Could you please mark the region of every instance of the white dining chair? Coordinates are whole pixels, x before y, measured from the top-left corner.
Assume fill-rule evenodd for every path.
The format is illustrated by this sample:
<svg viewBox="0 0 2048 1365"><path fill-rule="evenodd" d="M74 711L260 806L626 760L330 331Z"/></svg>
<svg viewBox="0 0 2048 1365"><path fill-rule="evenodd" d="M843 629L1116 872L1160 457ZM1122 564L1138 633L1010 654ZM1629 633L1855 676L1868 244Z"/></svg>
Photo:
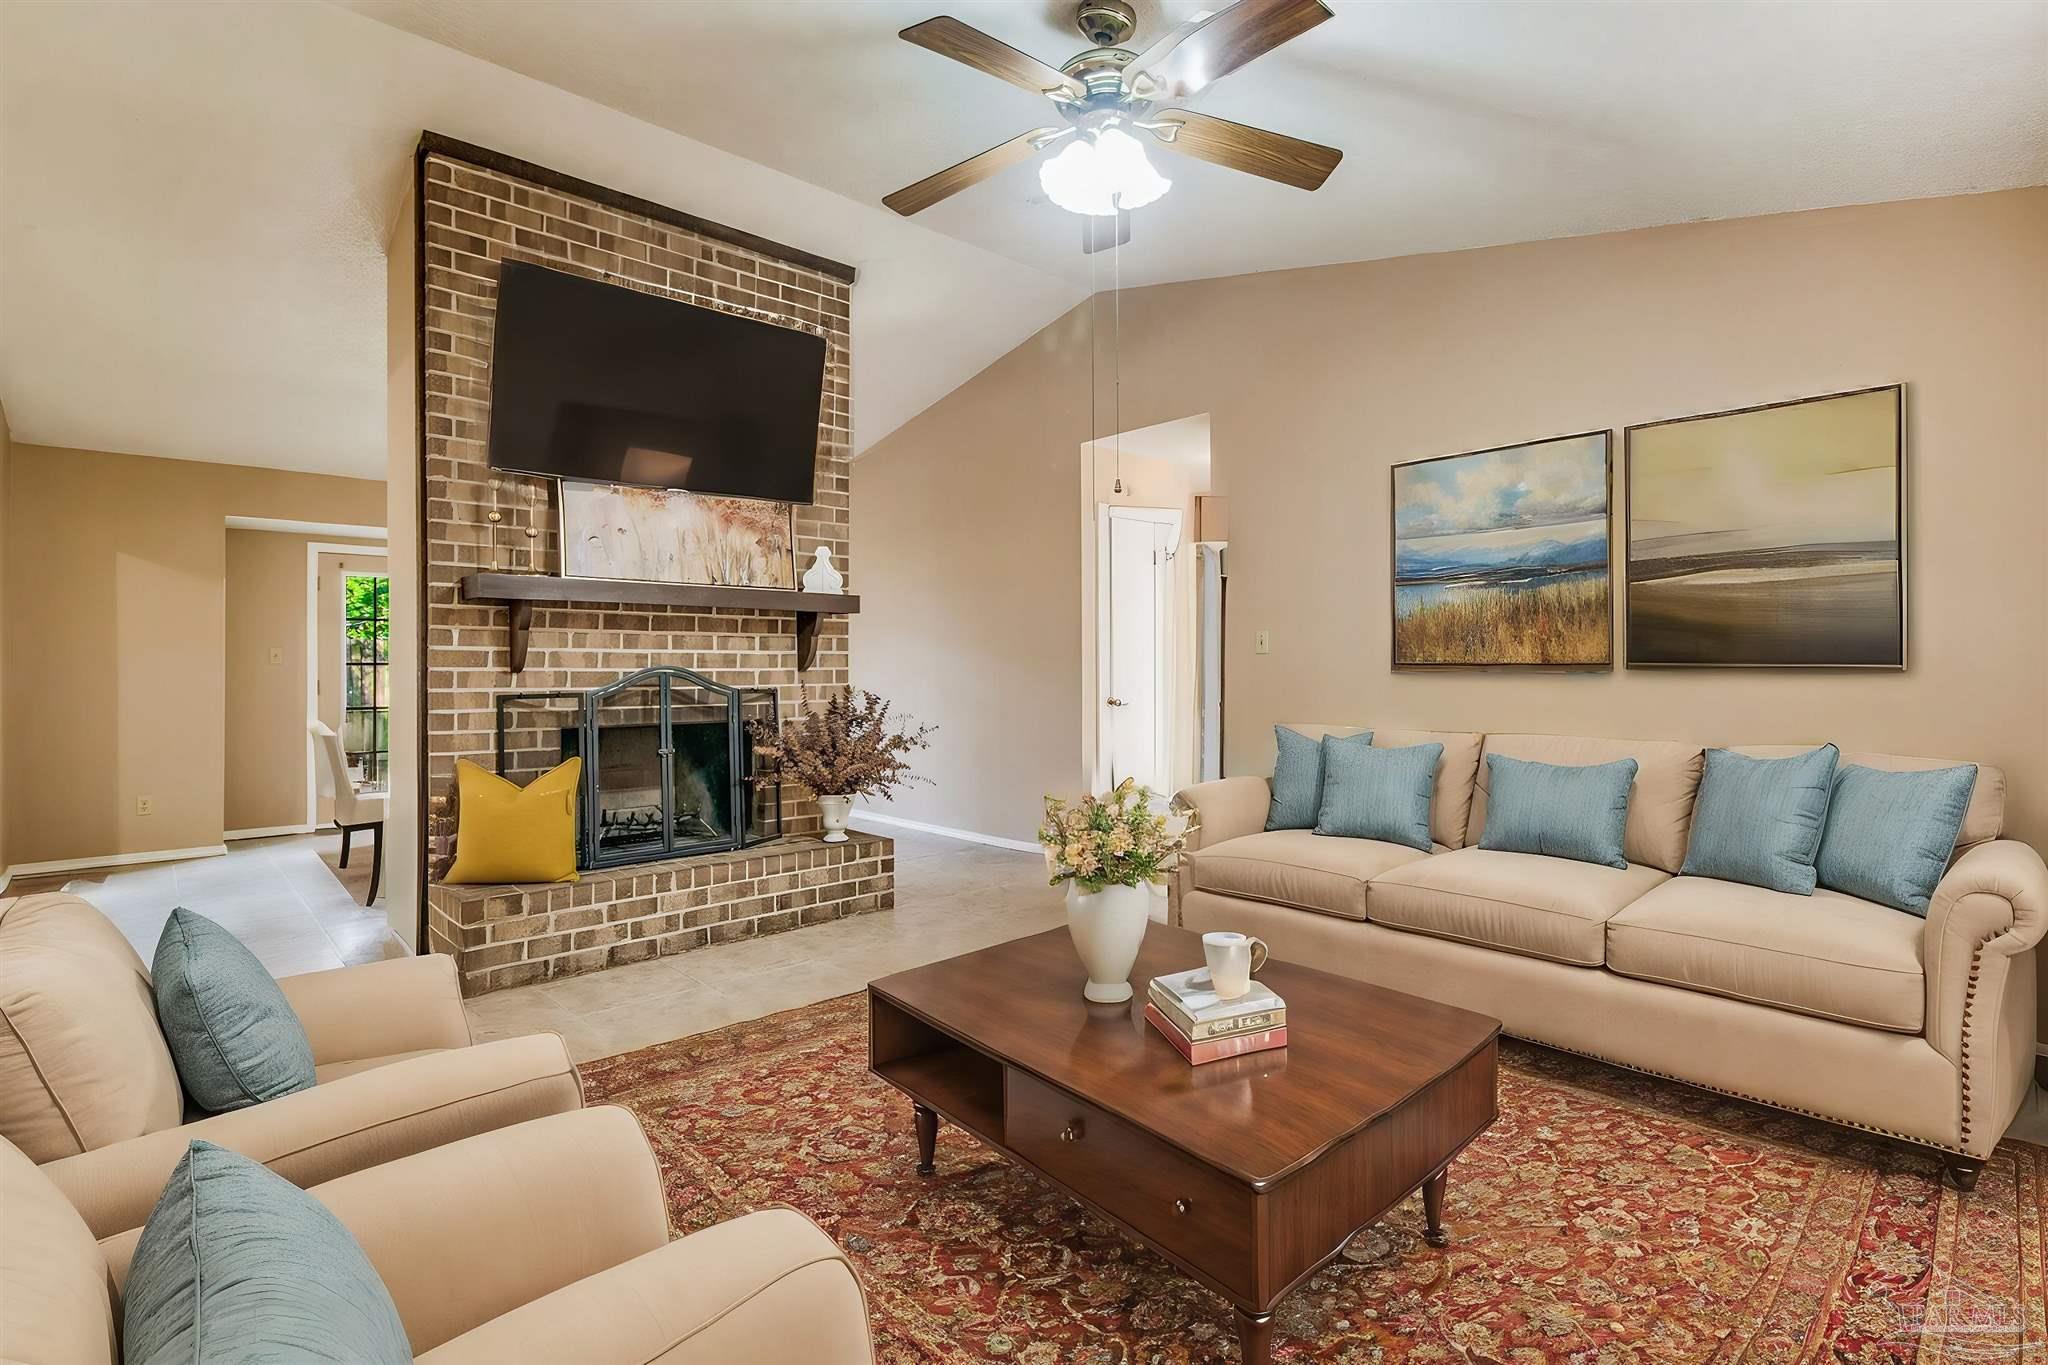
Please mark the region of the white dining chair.
<svg viewBox="0 0 2048 1365"><path fill-rule="evenodd" d="M322 753L316 768L319 792L333 801L334 823L343 835L339 862L344 869L349 863L352 835L359 830L371 830L373 840L371 877L365 905L374 904L379 891L383 854L382 836L389 795L359 791L350 771L339 734L317 719L309 724L309 729Z"/></svg>

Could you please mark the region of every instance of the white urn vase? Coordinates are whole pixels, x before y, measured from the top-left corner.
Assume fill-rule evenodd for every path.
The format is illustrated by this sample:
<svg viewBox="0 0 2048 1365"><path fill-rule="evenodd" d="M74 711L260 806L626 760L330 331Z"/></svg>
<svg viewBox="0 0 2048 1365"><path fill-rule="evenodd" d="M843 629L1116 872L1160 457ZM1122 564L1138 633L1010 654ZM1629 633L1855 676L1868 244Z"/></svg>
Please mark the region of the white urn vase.
<svg viewBox="0 0 2048 1365"><path fill-rule="evenodd" d="M852 806L853 798L847 795L818 795L817 800L825 832L821 841L830 844L848 842L846 828Z"/></svg>
<svg viewBox="0 0 2048 1365"><path fill-rule="evenodd" d="M1150 920L1151 894L1146 886L1109 885L1092 892L1070 881L1067 892L1070 934L1089 977L1083 993L1088 1000L1103 1003L1121 1003L1134 995L1129 979Z"/></svg>
<svg viewBox="0 0 2048 1365"><path fill-rule="evenodd" d="M802 587L804 591L814 593L842 593L844 588L844 577L832 563L830 546L820 544L815 548L813 564L802 575Z"/></svg>

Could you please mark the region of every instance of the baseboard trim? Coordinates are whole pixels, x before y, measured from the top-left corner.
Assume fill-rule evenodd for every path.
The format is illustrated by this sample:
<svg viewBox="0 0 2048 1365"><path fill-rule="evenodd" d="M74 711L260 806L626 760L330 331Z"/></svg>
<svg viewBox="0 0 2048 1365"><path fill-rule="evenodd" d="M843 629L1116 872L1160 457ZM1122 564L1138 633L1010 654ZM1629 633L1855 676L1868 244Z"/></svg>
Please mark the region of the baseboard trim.
<svg viewBox="0 0 2048 1365"><path fill-rule="evenodd" d="M876 811L872 808L863 806L853 812L854 817L885 825L938 836L1018 851L1036 853L1041 852L1040 844L973 831L913 820Z"/></svg>
<svg viewBox="0 0 2048 1365"><path fill-rule="evenodd" d="M224 856L228 850L224 843L215 845L59 860L14 865L7 869L8 878L100 869Z"/></svg>
<svg viewBox="0 0 2048 1365"><path fill-rule="evenodd" d="M306 834L314 832L314 826L303 823L277 826L234 830L224 832L224 842L234 842L244 840Z"/></svg>

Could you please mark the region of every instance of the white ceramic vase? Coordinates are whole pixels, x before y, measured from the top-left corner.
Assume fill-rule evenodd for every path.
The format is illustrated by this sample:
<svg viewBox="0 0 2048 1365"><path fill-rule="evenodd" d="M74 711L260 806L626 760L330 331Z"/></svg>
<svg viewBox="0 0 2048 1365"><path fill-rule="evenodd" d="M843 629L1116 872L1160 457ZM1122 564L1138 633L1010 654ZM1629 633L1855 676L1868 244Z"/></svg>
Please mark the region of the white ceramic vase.
<svg viewBox="0 0 2048 1365"><path fill-rule="evenodd" d="M830 547L822 544L815 547L813 563L802 576L803 591L815 593L841 593L844 588L844 576L833 566Z"/></svg>
<svg viewBox="0 0 2048 1365"><path fill-rule="evenodd" d="M1068 888L1069 930L1089 978L1083 993L1088 1000L1103 1003L1119 1003L1129 1000L1134 992L1128 981L1150 920L1151 895L1148 887L1111 885L1092 893L1069 881Z"/></svg>
<svg viewBox="0 0 2048 1365"><path fill-rule="evenodd" d="M832 844L847 842L846 826L850 815L853 798L847 795L820 795L816 797L825 831L821 842Z"/></svg>

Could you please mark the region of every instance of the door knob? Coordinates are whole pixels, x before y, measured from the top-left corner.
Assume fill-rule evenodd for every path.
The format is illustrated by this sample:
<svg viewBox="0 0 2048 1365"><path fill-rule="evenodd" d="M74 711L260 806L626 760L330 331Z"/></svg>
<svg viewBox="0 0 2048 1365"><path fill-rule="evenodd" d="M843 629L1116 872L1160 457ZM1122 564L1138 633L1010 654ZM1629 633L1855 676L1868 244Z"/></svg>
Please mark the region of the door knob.
<svg viewBox="0 0 2048 1365"><path fill-rule="evenodd" d="M1106 704L1112 707L1123 707L1129 704L1121 698L1111 697L1106 699Z"/></svg>

